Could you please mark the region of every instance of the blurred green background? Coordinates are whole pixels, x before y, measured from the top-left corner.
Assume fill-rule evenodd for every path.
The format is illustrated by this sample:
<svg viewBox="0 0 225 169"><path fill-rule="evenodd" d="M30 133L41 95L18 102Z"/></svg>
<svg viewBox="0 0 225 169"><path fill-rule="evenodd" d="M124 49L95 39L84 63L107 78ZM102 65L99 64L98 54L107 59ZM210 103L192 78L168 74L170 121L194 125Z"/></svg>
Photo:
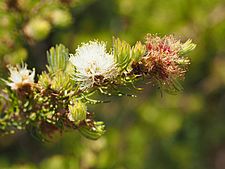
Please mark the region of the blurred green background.
<svg viewBox="0 0 225 169"><path fill-rule="evenodd" d="M198 47L190 54L192 63L183 84L184 92L177 95L169 95L165 94L161 97L160 92L149 85L145 85L145 91L138 93L138 98L131 98L127 97L112 99L112 103L89 106L89 110L95 112L98 119L105 121L107 126L107 131L103 137L96 141L91 141L84 138L76 131L63 133L63 135L52 138L52 142L43 144L37 141L25 132L12 136L0 137L0 169L134 169L225 169L225 0L219 0L109 0L0 0L0 77L7 77L6 65L19 63L23 60L29 64L30 68L35 67L38 73L45 69L46 59L46 50L58 43L63 43L73 52L80 43L95 39L107 41L111 44L112 36L117 36L132 44L136 41L142 39L146 33L173 34L177 37L186 40L191 37Z"/></svg>

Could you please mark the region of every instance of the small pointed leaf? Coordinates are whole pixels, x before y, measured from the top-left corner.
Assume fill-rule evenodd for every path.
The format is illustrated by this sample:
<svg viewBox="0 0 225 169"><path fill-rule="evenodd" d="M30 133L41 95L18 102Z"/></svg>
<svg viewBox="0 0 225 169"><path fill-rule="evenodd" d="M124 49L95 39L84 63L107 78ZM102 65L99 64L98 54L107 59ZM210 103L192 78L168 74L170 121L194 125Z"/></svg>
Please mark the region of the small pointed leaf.
<svg viewBox="0 0 225 169"><path fill-rule="evenodd" d="M63 72L66 68L68 60L69 52L68 50L64 45L60 44L53 47L49 49L51 50L47 51L47 58L49 66L48 67L49 71L53 73L54 72L58 71L59 70L63 70Z"/></svg>

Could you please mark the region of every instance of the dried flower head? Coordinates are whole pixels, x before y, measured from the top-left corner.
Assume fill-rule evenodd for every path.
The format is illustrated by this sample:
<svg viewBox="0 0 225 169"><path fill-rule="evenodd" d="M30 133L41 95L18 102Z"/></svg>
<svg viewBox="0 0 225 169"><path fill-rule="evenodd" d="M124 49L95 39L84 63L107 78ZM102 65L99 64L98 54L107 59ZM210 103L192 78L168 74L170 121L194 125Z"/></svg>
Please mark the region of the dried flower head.
<svg viewBox="0 0 225 169"><path fill-rule="evenodd" d="M114 57L111 53L107 53L106 49L106 45L104 42L92 41L88 42L90 43L85 43L81 46L76 49L76 53L70 55L70 62L75 66L76 72L74 75L74 79L75 81L80 83L81 89L84 89L92 87L95 85L101 85L105 83L107 81L109 81L113 79L117 76L117 71L116 64L114 58Z"/></svg>
<svg viewBox="0 0 225 169"><path fill-rule="evenodd" d="M35 70L34 69L32 70L27 69L27 65L25 64L24 64L21 66L17 65L16 67L8 66L8 68L10 72L10 74L9 81L6 82L8 86L10 86L12 90L16 90L24 86L25 85L34 83Z"/></svg>
<svg viewBox="0 0 225 169"><path fill-rule="evenodd" d="M186 53L185 48L189 51L194 49L195 48L195 44L191 43L190 39L185 43L184 44L179 41L172 36L173 35L161 37L154 35L148 34L146 37L146 44L147 52L145 56L143 57L142 62L145 68L147 73L153 78L157 80L160 84L168 86L172 84L173 85L175 80L178 79L183 79L187 69L187 65L190 63L189 58L180 55Z"/></svg>
<svg viewBox="0 0 225 169"><path fill-rule="evenodd" d="M181 49L181 44L179 40L177 40L172 36L166 36L162 38L158 36L156 36L149 34L146 38L146 43L147 53L145 57L143 57L143 62L146 68L147 68L147 72L154 75L157 79L166 80L171 78L172 77L183 77L184 74L186 70L182 67L180 67L180 63L181 59L183 63L188 64L189 64L189 60L186 58L182 58L179 56L179 52Z"/></svg>

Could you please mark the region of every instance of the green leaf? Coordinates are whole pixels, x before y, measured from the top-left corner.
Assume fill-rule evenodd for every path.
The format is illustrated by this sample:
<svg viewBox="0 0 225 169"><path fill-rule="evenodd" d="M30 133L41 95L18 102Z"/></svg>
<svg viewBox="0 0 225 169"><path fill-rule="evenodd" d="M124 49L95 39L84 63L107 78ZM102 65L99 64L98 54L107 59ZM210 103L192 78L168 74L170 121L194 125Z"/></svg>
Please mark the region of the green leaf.
<svg viewBox="0 0 225 169"><path fill-rule="evenodd" d="M121 69L122 72L124 69L128 69L132 62L136 62L140 61L141 57L145 54L146 50L146 49L145 45L142 45L142 43L138 41L135 45L131 47L126 41L122 41L118 38L113 38L113 53L115 57L117 63Z"/></svg>
<svg viewBox="0 0 225 169"><path fill-rule="evenodd" d="M69 56L69 52L67 48L64 45L60 44L53 47L49 49L51 50L47 51L47 58L49 66L48 67L49 72L53 73L58 71L60 70L64 71L66 68Z"/></svg>
<svg viewBox="0 0 225 169"><path fill-rule="evenodd" d="M192 40L188 39L190 40L188 40L183 44L181 45L181 49L179 53L180 55L184 55L190 52L195 49L196 45L197 44L192 43Z"/></svg>
<svg viewBox="0 0 225 169"><path fill-rule="evenodd" d="M131 47L127 42L123 41L122 41L118 38L114 38L113 36L113 53L115 57L116 61L118 65L121 69L122 70L126 69L126 68L129 64L131 61Z"/></svg>
<svg viewBox="0 0 225 169"><path fill-rule="evenodd" d="M87 126L83 126L79 127L79 130L82 135L89 139L96 140L102 136L105 132L105 127L104 122L100 121L96 122L94 122L94 126L93 127Z"/></svg>

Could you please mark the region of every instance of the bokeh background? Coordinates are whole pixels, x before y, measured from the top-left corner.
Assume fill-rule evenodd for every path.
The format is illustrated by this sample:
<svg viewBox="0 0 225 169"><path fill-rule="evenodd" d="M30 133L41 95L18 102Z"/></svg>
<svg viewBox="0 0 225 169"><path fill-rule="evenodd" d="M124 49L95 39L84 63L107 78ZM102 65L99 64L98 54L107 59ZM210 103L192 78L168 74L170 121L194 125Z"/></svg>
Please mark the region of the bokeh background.
<svg viewBox="0 0 225 169"><path fill-rule="evenodd" d="M53 137L51 142L43 144L36 140L26 132L19 133L13 136L5 136L0 138L0 169L114 169L225 169L225 0L219 0L108 0L0 0L0 77L7 77L8 73L6 67L8 63L15 64L24 61L28 63L30 68L35 67L38 73L45 69L46 61L46 51L55 44L62 43L73 52L80 43L95 39L107 41L110 47L112 40L112 36L117 36L133 44L138 40L142 40L146 33L158 33L159 35L172 34L183 40L190 38L197 44L197 48L190 54L192 63L183 84L184 92L174 95L163 94L149 85L145 85L145 92L138 92L138 98L125 97L113 99L111 103L89 106L89 110L95 112L98 119L105 121L107 126L107 131L103 137L96 141L87 140L76 131L64 133L60 136Z"/></svg>

